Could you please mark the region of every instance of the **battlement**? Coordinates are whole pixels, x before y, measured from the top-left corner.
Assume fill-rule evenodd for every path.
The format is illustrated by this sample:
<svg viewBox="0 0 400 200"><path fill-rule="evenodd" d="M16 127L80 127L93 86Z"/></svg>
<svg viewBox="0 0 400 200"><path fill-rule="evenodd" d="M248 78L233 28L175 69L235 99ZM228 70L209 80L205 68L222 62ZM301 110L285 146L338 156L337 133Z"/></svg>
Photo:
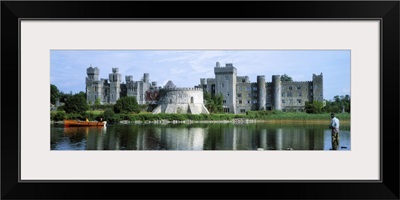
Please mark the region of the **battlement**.
<svg viewBox="0 0 400 200"><path fill-rule="evenodd" d="M132 82L133 80L133 76L129 75L127 76L125 76L126 83L127 82Z"/></svg>
<svg viewBox="0 0 400 200"><path fill-rule="evenodd" d="M178 87L176 88L162 88L162 90L171 91L203 91L203 90L202 88L198 88L184 87Z"/></svg>
<svg viewBox="0 0 400 200"><path fill-rule="evenodd" d="M232 63L228 63L224 66L226 67L214 67L214 72L215 74L220 73L237 73L237 69L234 67Z"/></svg>
<svg viewBox="0 0 400 200"><path fill-rule="evenodd" d="M292 84L309 84L313 82L311 81L291 81L289 82L282 82L283 85Z"/></svg>
<svg viewBox="0 0 400 200"><path fill-rule="evenodd" d="M119 68L112 68L112 72L114 73L118 73L119 72Z"/></svg>
<svg viewBox="0 0 400 200"><path fill-rule="evenodd" d="M94 67L91 67L87 68L87 75L99 75L99 69L96 67L92 68Z"/></svg>

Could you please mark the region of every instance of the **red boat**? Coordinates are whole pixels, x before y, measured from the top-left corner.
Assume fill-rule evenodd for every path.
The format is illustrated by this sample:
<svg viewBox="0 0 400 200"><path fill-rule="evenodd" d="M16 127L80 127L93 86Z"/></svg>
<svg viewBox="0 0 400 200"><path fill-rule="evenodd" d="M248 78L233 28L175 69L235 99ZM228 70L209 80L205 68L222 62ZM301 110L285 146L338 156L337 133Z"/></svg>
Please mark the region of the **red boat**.
<svg viewBox="0 0 400 200"><path fill-rule="evenodd" d="M64 126L71 126L69 127L76 126L106 126L107 121L87 121L71 120L64 120Z"/></svg>

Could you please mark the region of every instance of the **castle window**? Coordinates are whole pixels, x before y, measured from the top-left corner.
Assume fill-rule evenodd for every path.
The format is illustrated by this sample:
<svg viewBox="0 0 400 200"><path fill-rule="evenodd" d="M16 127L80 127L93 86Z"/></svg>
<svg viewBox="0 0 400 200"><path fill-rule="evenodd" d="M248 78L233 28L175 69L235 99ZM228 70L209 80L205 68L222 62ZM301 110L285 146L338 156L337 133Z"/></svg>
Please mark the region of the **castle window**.
<svg viewBox="0 0 400 200"><path fill-rule="evenodd" d="M282 99L282 103L285 103L285 101L286 100Z"/></svg>
<svg viewBox="0 0 400 200"><path fill-rule="evenodd" d="M229 96L229 92L227 92L227 96Z"/></svg>
<svg viewBox="0 0 400 200"><path fill-rule="evenodd" d="M257 100L253 100L253 103L256 104L257 102Z"/></svg>
<svg viewBox="0 0 400 200"><path fill-rule="evenodd" d="M229 80L228 76L225 76L225 80Z"/></svg>
<svg viewBox="0 0 400 200"><path fill-rule="evenodd" d="M287 95L287 97L292 97L292 92L288 92Z"/></svg>
<svg viewBox="0 0 400 200"><path fill-rule="evenodd" d="M242 79L242 83L245 83L245 79Z"/></svg>
<svg viewBox="0 0 400 200"><path fill-rule="evenodd" d="M297 86L297 90L301 90L301 86Z"/></svg>
<svg viewBox="0 0 400 200"><path fill-rule="evenodd" d="M299 95L300 98L302 95L302 93L301 92L298 93Z"/></svg>
<svg viewBox="0 0 400 200"><path fill-rule="evenodd" d="M227 113L229 113L229 108L224 108L224 112Z"/></svg>
<svg viewBox="0 0 400 200"><path fill-rule="evenodd" d="M250 104L250 100L247 100L247 103Z"/></svg>
<svg viewBox="0 0 400 200"><path fill-rule="evenodd" d="M289 90L292 90L292 86L289 86Z"/></svg>
<svg viewBox="0 0 400 200"><path fill-rule="evenodd" d="M237 97L242 97L242 94L240 93L236 94L239 96Z"/></svg>
<svg viewBox="0 0 400 200"><path fill-rule="evenodd" d="M282 97L285 97L285 93L282 93Z"/></svg>
<svg viewBox="0 0 400 200"><path fill-rule="evenodd" d="M224 88L224 83L221 83L221 87Z"/></svg>
<svg viewBox="0 0 400 200"><path fill-rule="evenodd" d="M194 103L194 99L195 98L191 97L191 103Z"/></svg>
<svg viewBox="0 0 400 200"><path fill-rule="evenodd" d="M301 99L297 99L298 104L299 103L302 103L302 100Z"/></svg>
<svg viewBox="0 0 400 200"><path fill-rule="evenodd" d="M226 100L223 100L223 103L226 104Z"/></svg>
<svg viewBox="0 0 400 200"><path fill-rule="evenodd" d="M239 100L239 104L242 104L242 100Z"/></svg>
<svg viewBox="0 0 400 200"><path fill-rule="evenodd" d="M240 109L241 114L242 113L245 113L247 111L244 109Z"/></svg>
<svg viewBox="0 0 400 200"><path fill-rule="evenodd" d="M97 92L97 86L95 86L95 92Z"/></svg>

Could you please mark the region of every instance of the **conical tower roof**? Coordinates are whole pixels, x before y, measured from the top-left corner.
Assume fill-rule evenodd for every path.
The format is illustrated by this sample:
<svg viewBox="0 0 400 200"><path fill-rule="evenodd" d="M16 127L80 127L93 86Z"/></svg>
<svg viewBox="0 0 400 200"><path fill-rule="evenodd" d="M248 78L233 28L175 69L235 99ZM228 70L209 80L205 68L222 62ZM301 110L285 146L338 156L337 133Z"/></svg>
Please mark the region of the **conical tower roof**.
<svg viewBox="0 0 400 200"><path fill-rule="evenodd" d="M170 80L169 80L164 87L164 88L168 89L172 89L176 88L175 84Z"/></svg>

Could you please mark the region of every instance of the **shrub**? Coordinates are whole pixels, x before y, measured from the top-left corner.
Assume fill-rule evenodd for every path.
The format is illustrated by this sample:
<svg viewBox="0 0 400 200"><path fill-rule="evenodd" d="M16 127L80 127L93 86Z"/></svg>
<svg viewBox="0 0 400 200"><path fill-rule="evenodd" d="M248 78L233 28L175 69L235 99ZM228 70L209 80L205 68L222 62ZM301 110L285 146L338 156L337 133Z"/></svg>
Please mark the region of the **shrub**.
<svg viewBox="0 0 400 200"><path fill-rule="evenodd" d="M139 113L140 111L140 106L139 106L135 97L126 96L124 97L119 98L114 106L114 112L117 113L130 113L134 112L135 113Z"/></svg>
<svg viewBox="0 0 400 200"><path fill-rule="evenodd" d="M112 123L120 121L120 119L119 115L115 114L115 112L111 109L106 109L103 114L105 122L106 121Z"/></svg>
<svg viewBox="0 0 400 200"><path fill-rule="evenodd" d="M52 112L52 120L57 121L61 121L65 119L66 115L64 112L58 112L54 114Z"/></svg>
<svg viewBox="0 0 400 200"><path fill-rule="evenodd" d="M64 109L66 112L67 113L83 113L89 109L89 107L84 96L84 95L79 94L75 94L75 95L68 97L66 103L65 101Z"/></svg>

